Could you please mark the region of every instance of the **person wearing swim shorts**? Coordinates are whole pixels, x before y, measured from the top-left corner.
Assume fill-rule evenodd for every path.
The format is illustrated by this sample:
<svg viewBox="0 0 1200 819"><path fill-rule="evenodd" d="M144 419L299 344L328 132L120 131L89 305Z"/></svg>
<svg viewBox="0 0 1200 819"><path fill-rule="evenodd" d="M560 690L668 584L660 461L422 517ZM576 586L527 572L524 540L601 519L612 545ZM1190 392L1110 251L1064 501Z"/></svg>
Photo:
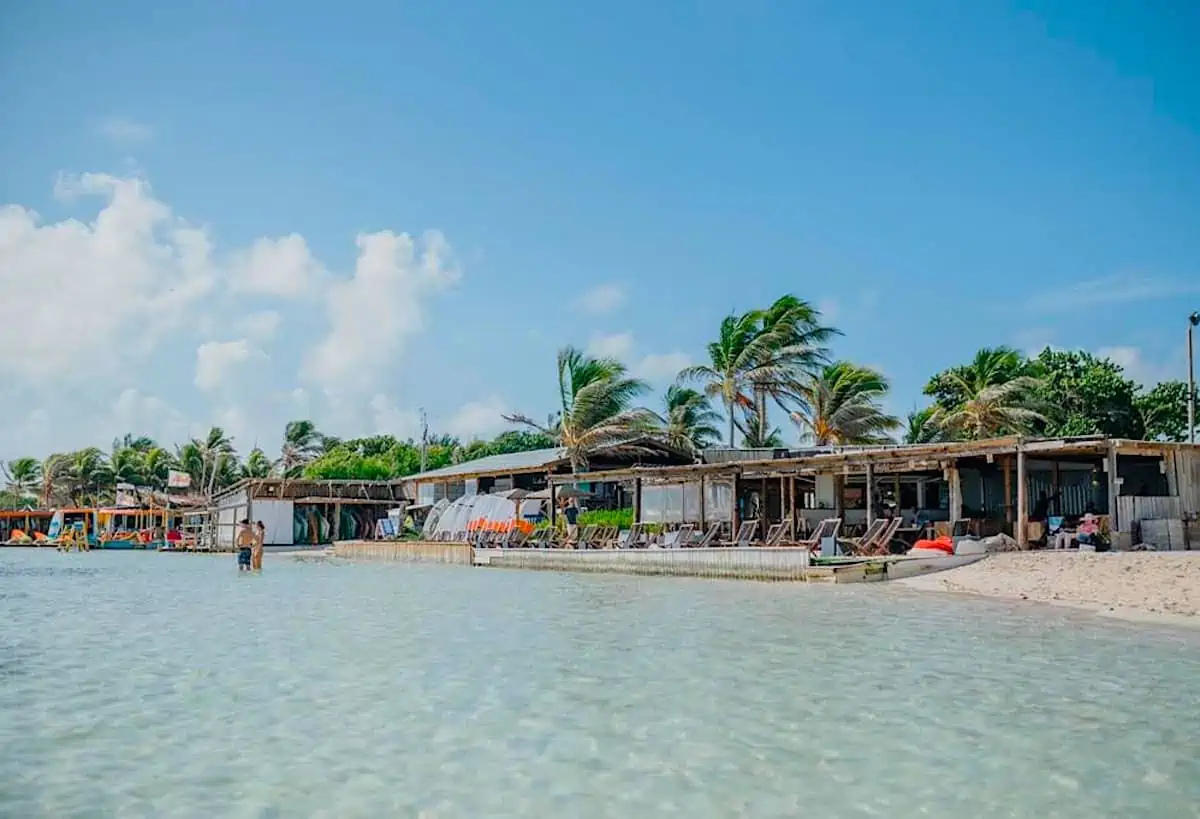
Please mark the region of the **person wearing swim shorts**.
<svg viewBox="0 0 1200 819"><path fill-rule="evenodd" d="M252 554L255 543L255 535L252 530L248 519L244 519L240 522L236 537L237 559L239 571L250 571L252 566Z"/></svg>

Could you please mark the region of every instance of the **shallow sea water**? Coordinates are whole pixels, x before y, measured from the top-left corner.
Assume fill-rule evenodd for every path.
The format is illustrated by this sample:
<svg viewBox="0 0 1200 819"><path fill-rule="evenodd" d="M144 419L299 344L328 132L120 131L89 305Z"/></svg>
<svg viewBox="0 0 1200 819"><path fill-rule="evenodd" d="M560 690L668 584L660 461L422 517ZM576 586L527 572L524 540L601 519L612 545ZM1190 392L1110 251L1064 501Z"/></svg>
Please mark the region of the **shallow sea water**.
<svg viewBox="0 0 1200 819"><path fill-rule="evenodd" d="M0 816L9 817L732 817L1200 817L1200 633L1121 623L1070 611L923 594L888 586L834 587L535 573L451 567L352 564L271 556L261 576L238 576L233 557L95 552L83 555L0 549Z"/></svg>

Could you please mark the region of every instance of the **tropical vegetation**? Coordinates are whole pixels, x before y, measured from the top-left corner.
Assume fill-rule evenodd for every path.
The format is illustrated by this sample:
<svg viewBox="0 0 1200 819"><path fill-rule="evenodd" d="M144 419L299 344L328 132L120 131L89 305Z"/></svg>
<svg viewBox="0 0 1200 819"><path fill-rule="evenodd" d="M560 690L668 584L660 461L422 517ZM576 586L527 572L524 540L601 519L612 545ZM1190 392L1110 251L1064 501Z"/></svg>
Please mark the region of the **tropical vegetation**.
<svg viewBox="0 0 1200 819"><path fill-rule="evenodd" d="M208 495L246 478L391 479L488 456L555 447L564 447L575 471L583 471L597 451L639 453L653 440L693 457L720 441L732 446L779 448L789 440L820 446L864 445L898 441L914 444L1018 434L1050 436L1096 435L1181 442L1187 434L1187 385L1177 380L1144 387L1133 380L1116 361L1080 351L1045 350L1032 357L1007 347L981 348L969 361L934 374L923 389L930 404L912 410L903 421L888 412L889 379L875 369L832 357L831 343L840 335L811 303L787 294L764 308L732 313L722 320L701 364L685 368L663 396L657 412L640 404L651 390L619 361L591 355L570 345L559 350L556 361L557 406L542 423L523 413L505 417L515 427L491 439L465 442L448 435L429 435L423 444L386 435L340 440L322 433L310 419L286 423L276 456L256 447L240 458L234 440L220 427L173 447L131 432L113 441L107 452L96 447L1 462L0 509L111 502L119 483L165 491L171 470L189 474L192 491ZM782 411L786 430L773 422L772 409Z"/></svg>

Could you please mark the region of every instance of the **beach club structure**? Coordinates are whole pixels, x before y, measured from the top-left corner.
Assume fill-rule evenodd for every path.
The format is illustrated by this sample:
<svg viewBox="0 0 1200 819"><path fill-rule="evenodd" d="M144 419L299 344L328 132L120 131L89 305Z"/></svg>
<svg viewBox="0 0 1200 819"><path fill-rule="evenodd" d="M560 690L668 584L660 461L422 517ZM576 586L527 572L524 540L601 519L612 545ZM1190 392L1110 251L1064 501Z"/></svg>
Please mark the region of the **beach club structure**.
<svg viewBox="0 0 1200 819"><path fill-rule="evenodd" d="M290 548L325 546L339 540L367 540L375 537L377 521L388 516L390 510L402 508L405 503L399 482L389 481L288 479L284 478L245 479L216 495L213 500L212 516L216 550L228 551L233 549L238 523L244 519L265 524L265 546Z"/></svg>
<svg viewBox="0 0 1200 819"><path fill-rule="evenodd" d="M826 518L841 519L843 534L853 535L882 516L902 518L897 540L915 540L919 534L971 534L984 537L1004 532L1024 547L1045 541L1048 525L1093 512L1117 549L1148 541L1160 549L1200 548L1200 446L1091 437L1044 439L1006 437L978 441L912 445L764 450L708 450L700 464L590 471L582 475L552 474L547 479L553 496L558 486L619 487L622 495L633 498L634 521L668 528L691 524L701 531L716 522L723 524L725 541L747 521L754 521L757 542L778 524L785 531L784 541L801 537Z"/></svg>

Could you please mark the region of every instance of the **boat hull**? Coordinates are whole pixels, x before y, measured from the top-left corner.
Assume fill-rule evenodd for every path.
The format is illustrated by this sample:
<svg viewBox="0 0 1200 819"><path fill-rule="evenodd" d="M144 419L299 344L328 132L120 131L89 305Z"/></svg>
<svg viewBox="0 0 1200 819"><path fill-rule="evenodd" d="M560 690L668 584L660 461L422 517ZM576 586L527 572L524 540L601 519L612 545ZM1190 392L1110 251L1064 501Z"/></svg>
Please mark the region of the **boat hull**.
<svg viewBox="0 0 1200 819"><path fill-rule="evenodd" d="M975 563L985 558L987 554L947 555L895 556L872 558L832 558L816 559L806 578L811 582L840 583L858 583L905 579L939 572Z"/></svg>

